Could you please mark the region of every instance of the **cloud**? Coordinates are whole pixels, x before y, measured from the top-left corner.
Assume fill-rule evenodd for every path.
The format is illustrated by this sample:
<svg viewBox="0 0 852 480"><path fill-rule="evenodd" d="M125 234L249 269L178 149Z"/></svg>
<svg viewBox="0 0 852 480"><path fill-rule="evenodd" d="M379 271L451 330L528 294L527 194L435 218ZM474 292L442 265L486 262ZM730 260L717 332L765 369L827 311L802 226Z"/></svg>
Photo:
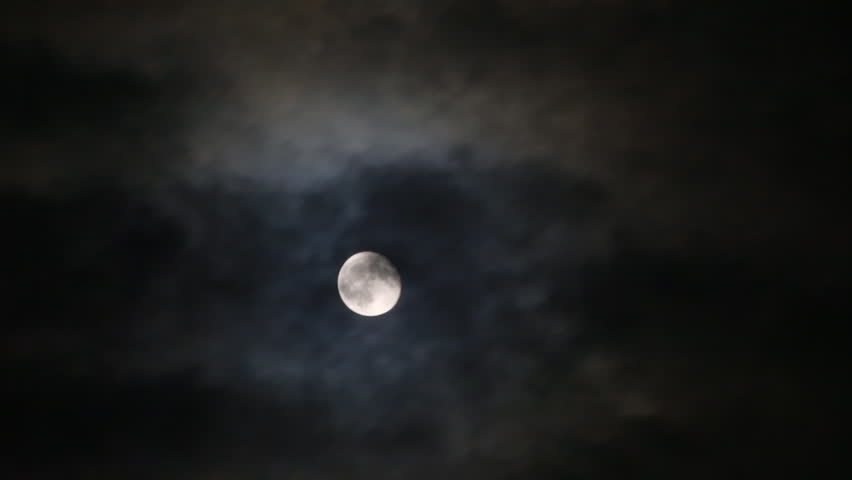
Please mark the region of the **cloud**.
<svg viewBox="0 0 852 480"><path fill-rule="evenodd" d="M793 403L803 400L787 383L804 379L776 373L760 358L777 360L782 353L754 347L766 338L763 328L746 329L738 322L761 311L750 288L794 289L785 282L770 284L747 264L725 263L714 257L683 258L670 251L651 252L612 237L609 191L594 181L555 170L481 168L461 161L478 153L462 148L452 154L458 167L450 170L432 158L415 165L364 169L317 184L309 191L285 191L259 182L234 188L184 185L135 190L104 188L61 198L6 196L20 214L3 227L19 236L5 236L7 282L3 317L21 319L5 333L4 363L17 365L19 426L30 430L19 451L32 452L39 430L50 423L54 436L41 453L51 458L72 458L95 451L134 465L143 451L147 471L175 471L190 478L210 478L208 470L250 473L249 463L292 475L335 475L326 469L379 472L408 471L416 478L467 471L603 476L627 469L670 475L685 473L704 450L728 455L717 437L732 428L729 416L743 408L742 393L759 403L769 392L786 391ZM333 288L337 269L349 253L365 248L380 250L394 260L403 277L404 295L398 307L378 322L351 318ZM85 426L112 438L106 451L83 438L81 421L103 407L109 411ZM791 429L802 429L810 415L785 419ZM44 417L56 397L62 392L62 408ZM87 468L113 468L99 460ZM759 418L777 418L767 410Z"/></svg>
<svg viewBox="0 0 852 480"><path fill-rule="evenodd" d="M767 81L792 69L784 60L727 56L749 45L746 25L718 12L667 6L542 2L538 9L512 2L375 2L355 8L316 2L152 5L142 20L133 6L111 9L58 6L8 24L11 74L2 81L4 138L0 198L7 211L0 229L2 363L11 367L12 432L21 439L8 470L50 468L114 477L263 478L271 474L293 478L496 478L717 477L746 469L788 471L806 465L813 450L805 448L831 397L823 380L837 377L840 328L811 318L831 318L830 307L844 307L834 274L806 264L832 257L845 236L817 235L802 223L830 193L815 194L772 166L791 129L783 121L763 123L786 88L764 88ZM403 298L389 315L368 323L350 316L334 291L337 269L351 253L368 248L388 255L402 273ZM818 82L797 77L798 116Z"/></svg>
<svg viewBox="0 0 852 480"><path fill-rule="evenodd" d="M93 177L107 178L144 183L167 174L179 160L180 148L176 142L180 135L190 81L182 72L172 72L161 77L152 77L132 64L106 64L72 59L57 49L41 44L5 45L7 73L0 83L0 93L4 107L0 120L4 142L4 157L0 173L0 184L49 191L55 188L76 188Z"/></svg>
<svg viewBox="0 0 852 480"><path fill-rule="evenodd" d="M7 237L7 272L18 280L6 288L16 300L4 305L4 317L35 316L41 323L25 322L8 332L8 361L41 367L59 377L80 376L94 388L121 389L140 383L141 395L161 395L148 389L173 376L213 389L234 392L236 409L252 401L236 392L253 391L279 407L311 400L319 412L299 428L281 418L279 429L298 428L298 437L322 432L360 447L434 455L449 447L456 428L480 428L446 423L445 408L468 416L466 402L509 394L529 374L545 367L535 350L568 339L576 325L558 313L560 303L578 295L571 272L594 255L605 255L605 223L601 223L606 196L594 182L559 174L522 169L508 171L448 170L426 160L419 166L365 169L297 193L276 190L259 183L234 190L192 187L169 191L105 189L49 200L36 196L12 196L21 215L5 226L21 236ZM388 318L368 324L353 322L334 292L334 277L340 263L350 252L369 247L389 255L403 274L406 297ZM260 426L241 416L250 426L241 427L226 419L213 423L226 431L209 441L231 443L229 430L245 428L254 436ZM556 198L575 205L562 216L548 210ZM267 442L289 450L276 435L246 441L261 448ZM78 229L84 236L56 237L50 232ZM30 305L38 298L52 298L36 312ZM500 370L517 378L501 386ZM41 353L47 344L55 351L50 357Z"/></svg>

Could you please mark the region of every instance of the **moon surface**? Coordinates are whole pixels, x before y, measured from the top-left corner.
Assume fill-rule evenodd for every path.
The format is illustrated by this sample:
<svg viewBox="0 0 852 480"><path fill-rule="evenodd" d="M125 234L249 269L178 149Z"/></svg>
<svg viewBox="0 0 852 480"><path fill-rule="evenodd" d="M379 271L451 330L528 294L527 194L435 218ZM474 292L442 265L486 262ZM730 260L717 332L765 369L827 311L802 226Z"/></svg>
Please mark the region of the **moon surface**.
<svg viewBox="0 0 852 480"><path fill-rule="evenodd" d="M391 262L384 256L375 252L365 251L354 254L342 265L338 277L338 291L343 302L351 311L364 316L377 316L386 313L396 305L401 293L401 283L399 274Z"/></svg>

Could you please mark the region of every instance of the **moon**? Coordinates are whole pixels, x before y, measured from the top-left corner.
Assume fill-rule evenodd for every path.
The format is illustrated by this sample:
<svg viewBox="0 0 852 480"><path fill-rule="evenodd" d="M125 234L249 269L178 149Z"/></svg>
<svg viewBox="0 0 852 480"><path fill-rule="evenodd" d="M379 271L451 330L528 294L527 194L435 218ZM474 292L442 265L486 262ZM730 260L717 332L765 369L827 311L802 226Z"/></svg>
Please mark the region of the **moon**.
<svg viewBox="0 0 852 480"><path fill-rule="evenodd" d="M338 277L338 290L343 303L351 310L357 314L364 316L376 316L384 314L391 310L397 303L401 294L401 283L399 274L391 262L384 256L375 252L363 251L353 255L342 265Z"/></svg>

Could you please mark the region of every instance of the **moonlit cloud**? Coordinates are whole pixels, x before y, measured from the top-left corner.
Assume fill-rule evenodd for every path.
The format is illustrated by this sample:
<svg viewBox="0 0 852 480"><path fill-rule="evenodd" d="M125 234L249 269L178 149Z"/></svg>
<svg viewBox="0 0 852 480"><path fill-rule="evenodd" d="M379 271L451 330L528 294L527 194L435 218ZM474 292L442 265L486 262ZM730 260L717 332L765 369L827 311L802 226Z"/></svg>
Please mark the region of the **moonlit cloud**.
<svg viewBox="0 0 852 480"><path fill-rule="evenodd" d="M773 9L726 11L723 7L621 2L398 2L251 2L129 2L14 6L2 19L5 74L0 80L0 192L4 212L0 240L0 362L9 369L11 460L0 468L10 478L84 477L209 479L442 478L708 478L812 471L814 431L827 419L841 336L830 312L844 310L839 253L849 244L832 211L839 180L823 180L832 130L819 108L838 62L817 37L800 43L791 28ZM375 250L391 258L404 278L403 300L388 314L365 323L342 306L335 285L339 267L352 253ZM780 161L804 158L815 168L787 169Z"/></svg>

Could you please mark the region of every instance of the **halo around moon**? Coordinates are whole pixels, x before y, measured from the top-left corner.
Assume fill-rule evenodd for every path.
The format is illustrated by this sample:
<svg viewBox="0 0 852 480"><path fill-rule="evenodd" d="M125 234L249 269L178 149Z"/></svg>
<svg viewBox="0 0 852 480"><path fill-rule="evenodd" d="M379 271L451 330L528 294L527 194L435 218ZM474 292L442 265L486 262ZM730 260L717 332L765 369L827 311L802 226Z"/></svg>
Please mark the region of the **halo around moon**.
<svg viewBox="0 0 852 480"><path fill-rule="evenodd" d="M377 316L388 312L396 305L401 293L401 284L400 277L396 269L388 259L382 255L374 252L364 251L353 255L342 265L338 277L338 290L343 303L352 311L363 316Z"/></svg>

